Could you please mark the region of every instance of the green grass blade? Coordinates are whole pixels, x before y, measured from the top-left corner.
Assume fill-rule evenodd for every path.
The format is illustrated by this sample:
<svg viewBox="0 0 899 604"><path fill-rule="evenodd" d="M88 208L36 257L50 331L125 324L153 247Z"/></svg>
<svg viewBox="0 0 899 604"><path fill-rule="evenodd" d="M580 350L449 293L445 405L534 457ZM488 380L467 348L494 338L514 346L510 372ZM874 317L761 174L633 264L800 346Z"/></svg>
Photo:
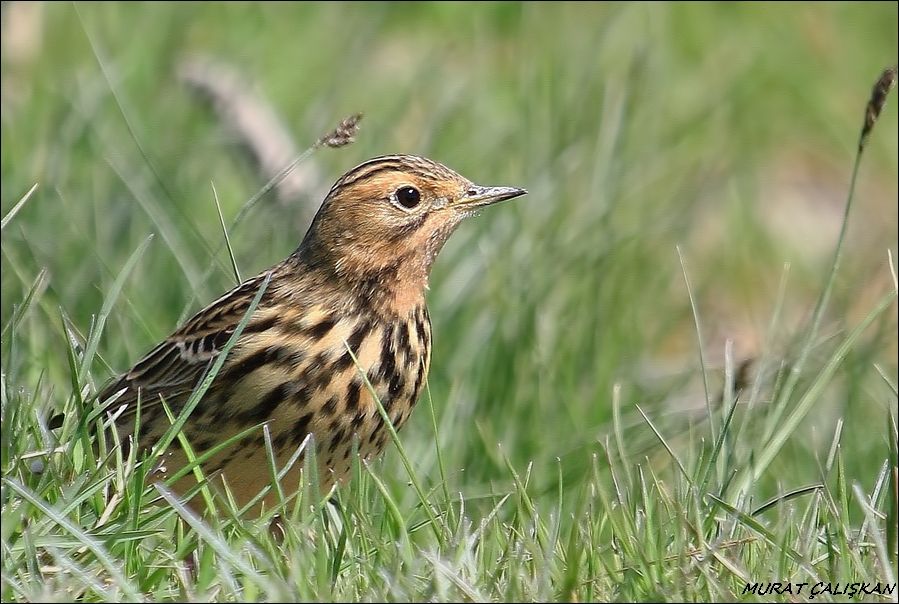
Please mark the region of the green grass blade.
<svg viewBox="0 0 899 604"><path fill-rule="evenodd" d="M112 559L102 544L96 539L77 526L66 517L61 514L46 502L38 497L30 490L15 480L4 477L3 482L24 499L39 509L46 516L73 536L96 556L98 560L109 573L126 596L132 601L142 601L140 591L126 578L118 564Z"/></svg>
<svg viewBox="0 0 899 604"><path fill-rule="evenodd" d="M30 198L39 185L36 182L23 196L15 205L2 219L0 222L0 231L2 231L21 209Z"/></svg>
<svg viewBox="0 0 899 604"><path fill-rule="evenodd" d="M141 258L154 236L150 234L132 253L110 287L104 299L103 304L88 338L78 373L78 382L84 382L95 355L108 318L125 282Z"/></svg>

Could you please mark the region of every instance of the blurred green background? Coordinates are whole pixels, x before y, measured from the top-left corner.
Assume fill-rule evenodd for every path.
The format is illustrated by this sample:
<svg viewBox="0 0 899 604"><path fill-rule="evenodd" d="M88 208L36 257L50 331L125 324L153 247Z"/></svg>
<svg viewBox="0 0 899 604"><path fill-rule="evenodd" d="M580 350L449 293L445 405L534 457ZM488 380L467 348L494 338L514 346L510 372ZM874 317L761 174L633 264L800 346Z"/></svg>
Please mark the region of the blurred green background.
<svg viewBox="0 0 899 604"><path fill-rule="evenodd" d="M706 415L695 328L676 246L681 250L696 296L713 398L721 387L725 343L732 339L735 361L762 357L762 403L781 363L788 364L831 262L864 108L873 81L897 56L897 3L611 3L605 4L528 3L3 3L2 81L2 214L6 214L35 182L39 189L2 232L2 322L7 323L42 268L47 278L13 341L3 335L5 387L26 389L60 406L70 388L63 317L84 335L127 257L151 233L156 235L115 305L100 346L101 357L117 372L233 283L210 185L214 183L227 222L264 183L225 124L176 77L182 61L200 54L232 65L274 105L301 151L351 112L366 114L355 145L317 151L301 167L311 175L309 190L288 205L268 195L230 236L245 278L293 251L324 191L346 170L375 154L415 153L439 160L479 183L527 187L529 196L483 213L458 229L435 265L429 294L436 344L429 383L452 492L488 493L494 480L509 481L502 454L519 467L535 462L537 488L554 489L556 458L567 475L580 476L609 432L614 386L620 383L622 411L636 457L659 450L635 409L637 403L686 448L691 426ZM849 471L869 487L885 450L883 422L892 399L874 364L896 380L896 305L868 333L773 467L764 489L813 482L839 416L845 419L843 446ZM897 112L892 98L866 150L845 258L813 360L819 363L892 285L886 251L897 252ZM421 474L436 479L431 419L424 403L401 435ZM112 372L100 361L93 374L99 384ZM400 468L393 451L384 463Z"/></svg>

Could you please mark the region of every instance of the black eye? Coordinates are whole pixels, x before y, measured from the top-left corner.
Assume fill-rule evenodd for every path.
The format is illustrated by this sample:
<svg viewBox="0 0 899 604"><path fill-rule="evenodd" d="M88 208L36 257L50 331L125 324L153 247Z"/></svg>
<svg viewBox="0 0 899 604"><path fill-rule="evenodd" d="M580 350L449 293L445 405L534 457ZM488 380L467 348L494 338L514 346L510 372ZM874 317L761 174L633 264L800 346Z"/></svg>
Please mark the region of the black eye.
<svg viewBox="0 0 899 604"><path fill-rule="evenodd" d="M405 208L410 209L416 207L420 202L420 192L415 188L411 186L403 186L395 192L396 199L399 204Z"/></svg>

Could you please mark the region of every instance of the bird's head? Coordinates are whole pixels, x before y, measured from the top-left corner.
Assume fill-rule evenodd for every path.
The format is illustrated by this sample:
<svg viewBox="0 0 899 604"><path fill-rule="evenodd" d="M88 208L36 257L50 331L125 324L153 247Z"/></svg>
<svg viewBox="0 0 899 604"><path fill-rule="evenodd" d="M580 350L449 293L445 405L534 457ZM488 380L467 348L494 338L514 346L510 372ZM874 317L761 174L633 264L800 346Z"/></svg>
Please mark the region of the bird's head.
<svg viewBox="0 0 899 604"><path fill-rule="evenodd" d="M422 297L432 263L448 238L463 219L486 206L526 194L521 188L479 186L439 163L420 157L405 155L391 155L371 159L350 170L334 184L315 218L298 252L303 262L331 271L337 279L348 284L364 283L373 295L380 289L402 298Z"/></svg>

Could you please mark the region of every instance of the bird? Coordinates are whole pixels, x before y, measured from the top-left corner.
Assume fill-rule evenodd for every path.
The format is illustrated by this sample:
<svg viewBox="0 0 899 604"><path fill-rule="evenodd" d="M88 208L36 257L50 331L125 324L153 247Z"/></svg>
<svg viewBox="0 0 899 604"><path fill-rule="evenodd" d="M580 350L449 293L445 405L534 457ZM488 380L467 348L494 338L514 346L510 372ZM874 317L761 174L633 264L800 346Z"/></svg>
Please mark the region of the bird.
<svg viewBox="0 0 899 604"><path fill-rule="evenodd" d="M353 452L368 461L380 456L391 438L384 415L398 432L409 418L427 378L431 361L432 329L426 299L430 270L443 245L463 220L490 205L527 194L526 190L515 187L478 185L440 163L420 156L398 154L375 157L356 166L339 178L326 195L299 246L286 259L244 281L202 309L100 391L97 398L114 420L120 439L147 451L172 426L165 405L176 417L217 360L220 368L181 429L198 457L252 427L267 423L270 448L280 468L304 445L314 446L319 486L324 492L348 480ZM263 430L252 430L202 463L203 474L224 480L237 503L244 506L272 482L271 457ZM186 452L172 445L165 460L165 473L187 464ZM280 483L284 493L300 488L299 470L286 474ZM174 490L182 495L198 483L190 474L176 482ZM242 327L223 360L219 359L241 323ZM273 505L273 488L260 504Z"/></svg>

